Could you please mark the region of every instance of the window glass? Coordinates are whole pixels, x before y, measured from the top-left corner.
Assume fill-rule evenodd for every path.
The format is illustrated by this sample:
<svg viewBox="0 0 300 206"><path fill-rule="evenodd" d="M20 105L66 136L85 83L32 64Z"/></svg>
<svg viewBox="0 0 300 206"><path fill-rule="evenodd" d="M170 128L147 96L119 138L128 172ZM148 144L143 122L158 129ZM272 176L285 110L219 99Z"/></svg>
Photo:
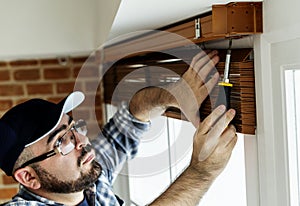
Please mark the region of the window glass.
<svg viewBox="0 0 300 206"><path fill-rule="evenodd" d="M238 134L238 141L234 149L230 160L227 166L224 170L216 180L208 191L199 205L202 206L208 206L206 205L213 206L227 205L236 206L247 206L246 190L245 167L244 144L244 134Z"/></svg>
<svg viewBox="0 0 300 206"><path fill-rule="evenodd" d="M151 130L145 133L141 141L139 149L138 154L134 159L128 162L128 172L130 194L130 198L133 205L145 205L151 202L155 197L159 196L170 183L171 181L170 170L169 165L170 165L168 133L167 118L165 117L159 117L152 120L151 122L152 126Z"/></svg>
<svg viewBox="0 0 300 206"><path fill-rule="evenodd" d="M155 119L152 123L153 131L149 131L142 140L138 155L134 160L129 161L128 167L129 169L129 176L130 197L133 205L144 205L150 202L167 188L168 186L189 164L192 151L192 142L195 129L192 124L188 122L170 118L162 117ZM239 139L231 158L224 172L220 175L206 194L200 204L201 205L219 206L220 205L247 206L246 199L245 166L244 153L244 144L243 135L239 133Z"/></svg>
<svg viewBox="0 0 300 206"><path fill-rule="evenodd" d="M285 95L286 115L288 143L289 173L290 197L290 205L300 205L299 200L299 182L300 168L299 164L300 156L300 143L298 138L300 133L300 66L293 65L294 69L287 69L285 72Z"/></svg>

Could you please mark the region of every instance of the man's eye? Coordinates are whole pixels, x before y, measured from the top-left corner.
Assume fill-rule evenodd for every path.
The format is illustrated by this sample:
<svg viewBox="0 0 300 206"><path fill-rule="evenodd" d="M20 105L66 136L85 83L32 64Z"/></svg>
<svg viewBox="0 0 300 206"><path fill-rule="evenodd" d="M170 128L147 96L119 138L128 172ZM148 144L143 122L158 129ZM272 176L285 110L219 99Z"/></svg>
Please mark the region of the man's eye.
<svg viewBox="0 0 300 206"><path fill-rule="evenodd" d="M56 142L56 146L63 144L67 141L68 137L66 136L68 136L68 132L64 134L62 134L64 135L59 138L58 139Z"/></svg>
<svg viewBox="0 0 300 206"><path fill-rule="evenodd" d="M63 137L59 137L61 138L58 138L55 144L57 146L61 145L63 141Z"/></svg>

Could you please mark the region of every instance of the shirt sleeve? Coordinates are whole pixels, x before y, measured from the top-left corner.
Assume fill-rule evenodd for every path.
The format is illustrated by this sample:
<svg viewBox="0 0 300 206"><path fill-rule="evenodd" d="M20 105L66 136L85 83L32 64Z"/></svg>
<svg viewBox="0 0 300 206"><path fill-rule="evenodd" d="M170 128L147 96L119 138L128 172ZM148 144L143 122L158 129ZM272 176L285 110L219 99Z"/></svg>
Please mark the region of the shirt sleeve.
<svg viewBox="0 0 300 206"><path fill-rule="evenodd" d="M143 122L138 120L129 112L127 103L123 102L117 111L114 115L104 127L102 131L98 136L98 137L91 141L96 151L96 157L97 161L101 164L103 172L110 182L112 182L116 173L120 170L124 163L127 159L131 159L137 154L138 148L142 134L150 128L150 122Z"/></svg>

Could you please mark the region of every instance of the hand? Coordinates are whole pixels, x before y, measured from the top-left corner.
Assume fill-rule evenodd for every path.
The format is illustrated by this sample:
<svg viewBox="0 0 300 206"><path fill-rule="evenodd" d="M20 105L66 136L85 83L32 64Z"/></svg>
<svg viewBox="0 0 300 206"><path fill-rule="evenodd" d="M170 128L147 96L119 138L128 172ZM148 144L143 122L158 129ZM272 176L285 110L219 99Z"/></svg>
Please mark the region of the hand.
<svg viewBox="0 0 300 206"><path fill-rule="evenodd" d="M179 81L175 83L170 85L167 89L174 95L179 105L179 107L188 120L192 122L195 127L198 127L200 121L199 110L202 103L214 87L218 80L219 76L218 71L205 83L209 73L214 69L220 58L217 55L217 51L213 51L206 54L206 52L202 51L194 57L188 70L184 73L182 77Z"/></svg>
<svg viewBox="0 0 300 206"><path fill-rule="evenodd" d="M225 106L221 105L214 110L199 126L194 136L192 159L189 166L162 195L161 195L150 205L179 205L177 206L186 205L198 205L200 201L208 190L217 176L221 173L227 164L237 140L236 130L233 125L228 125L235 115L235 111L231 109L224 114L225 110ZM208 157L203 159L202 154L203 148L207 148L207 143L211 144L211 139L216 142L215 146L210 147L212 152L208 154Z"/></svg>
<svg viewBox="0 0 300 206"><path fill-rule="evenodd" d="M230 158L233 149L237 141L236 129L233 125L229 125L230 121L234 118L235 114L235 110L231 109L224 114L225 110L225 106L221 105L214 110L200 125L196 132L194 137L193 148L192 160L190 166L195 169L201 174L212 175L212 177L218 176L223 170L227 164Z"/></svg>

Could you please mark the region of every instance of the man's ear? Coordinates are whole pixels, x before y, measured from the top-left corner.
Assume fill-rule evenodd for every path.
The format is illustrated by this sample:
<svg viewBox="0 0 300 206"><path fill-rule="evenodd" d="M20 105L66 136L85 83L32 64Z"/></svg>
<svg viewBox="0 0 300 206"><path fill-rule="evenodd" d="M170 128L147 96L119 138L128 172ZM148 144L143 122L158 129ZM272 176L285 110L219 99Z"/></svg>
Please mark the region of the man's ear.
<svg viewBox="0 0 300 206"><path fill-rule="evenodd" d="M35 190L40 188L41 186L39 179L36 173L32 167L26 166L25 168L21 168L15 171L14 174L15 179L21 184L28 188L34 189Z"/></svg>

